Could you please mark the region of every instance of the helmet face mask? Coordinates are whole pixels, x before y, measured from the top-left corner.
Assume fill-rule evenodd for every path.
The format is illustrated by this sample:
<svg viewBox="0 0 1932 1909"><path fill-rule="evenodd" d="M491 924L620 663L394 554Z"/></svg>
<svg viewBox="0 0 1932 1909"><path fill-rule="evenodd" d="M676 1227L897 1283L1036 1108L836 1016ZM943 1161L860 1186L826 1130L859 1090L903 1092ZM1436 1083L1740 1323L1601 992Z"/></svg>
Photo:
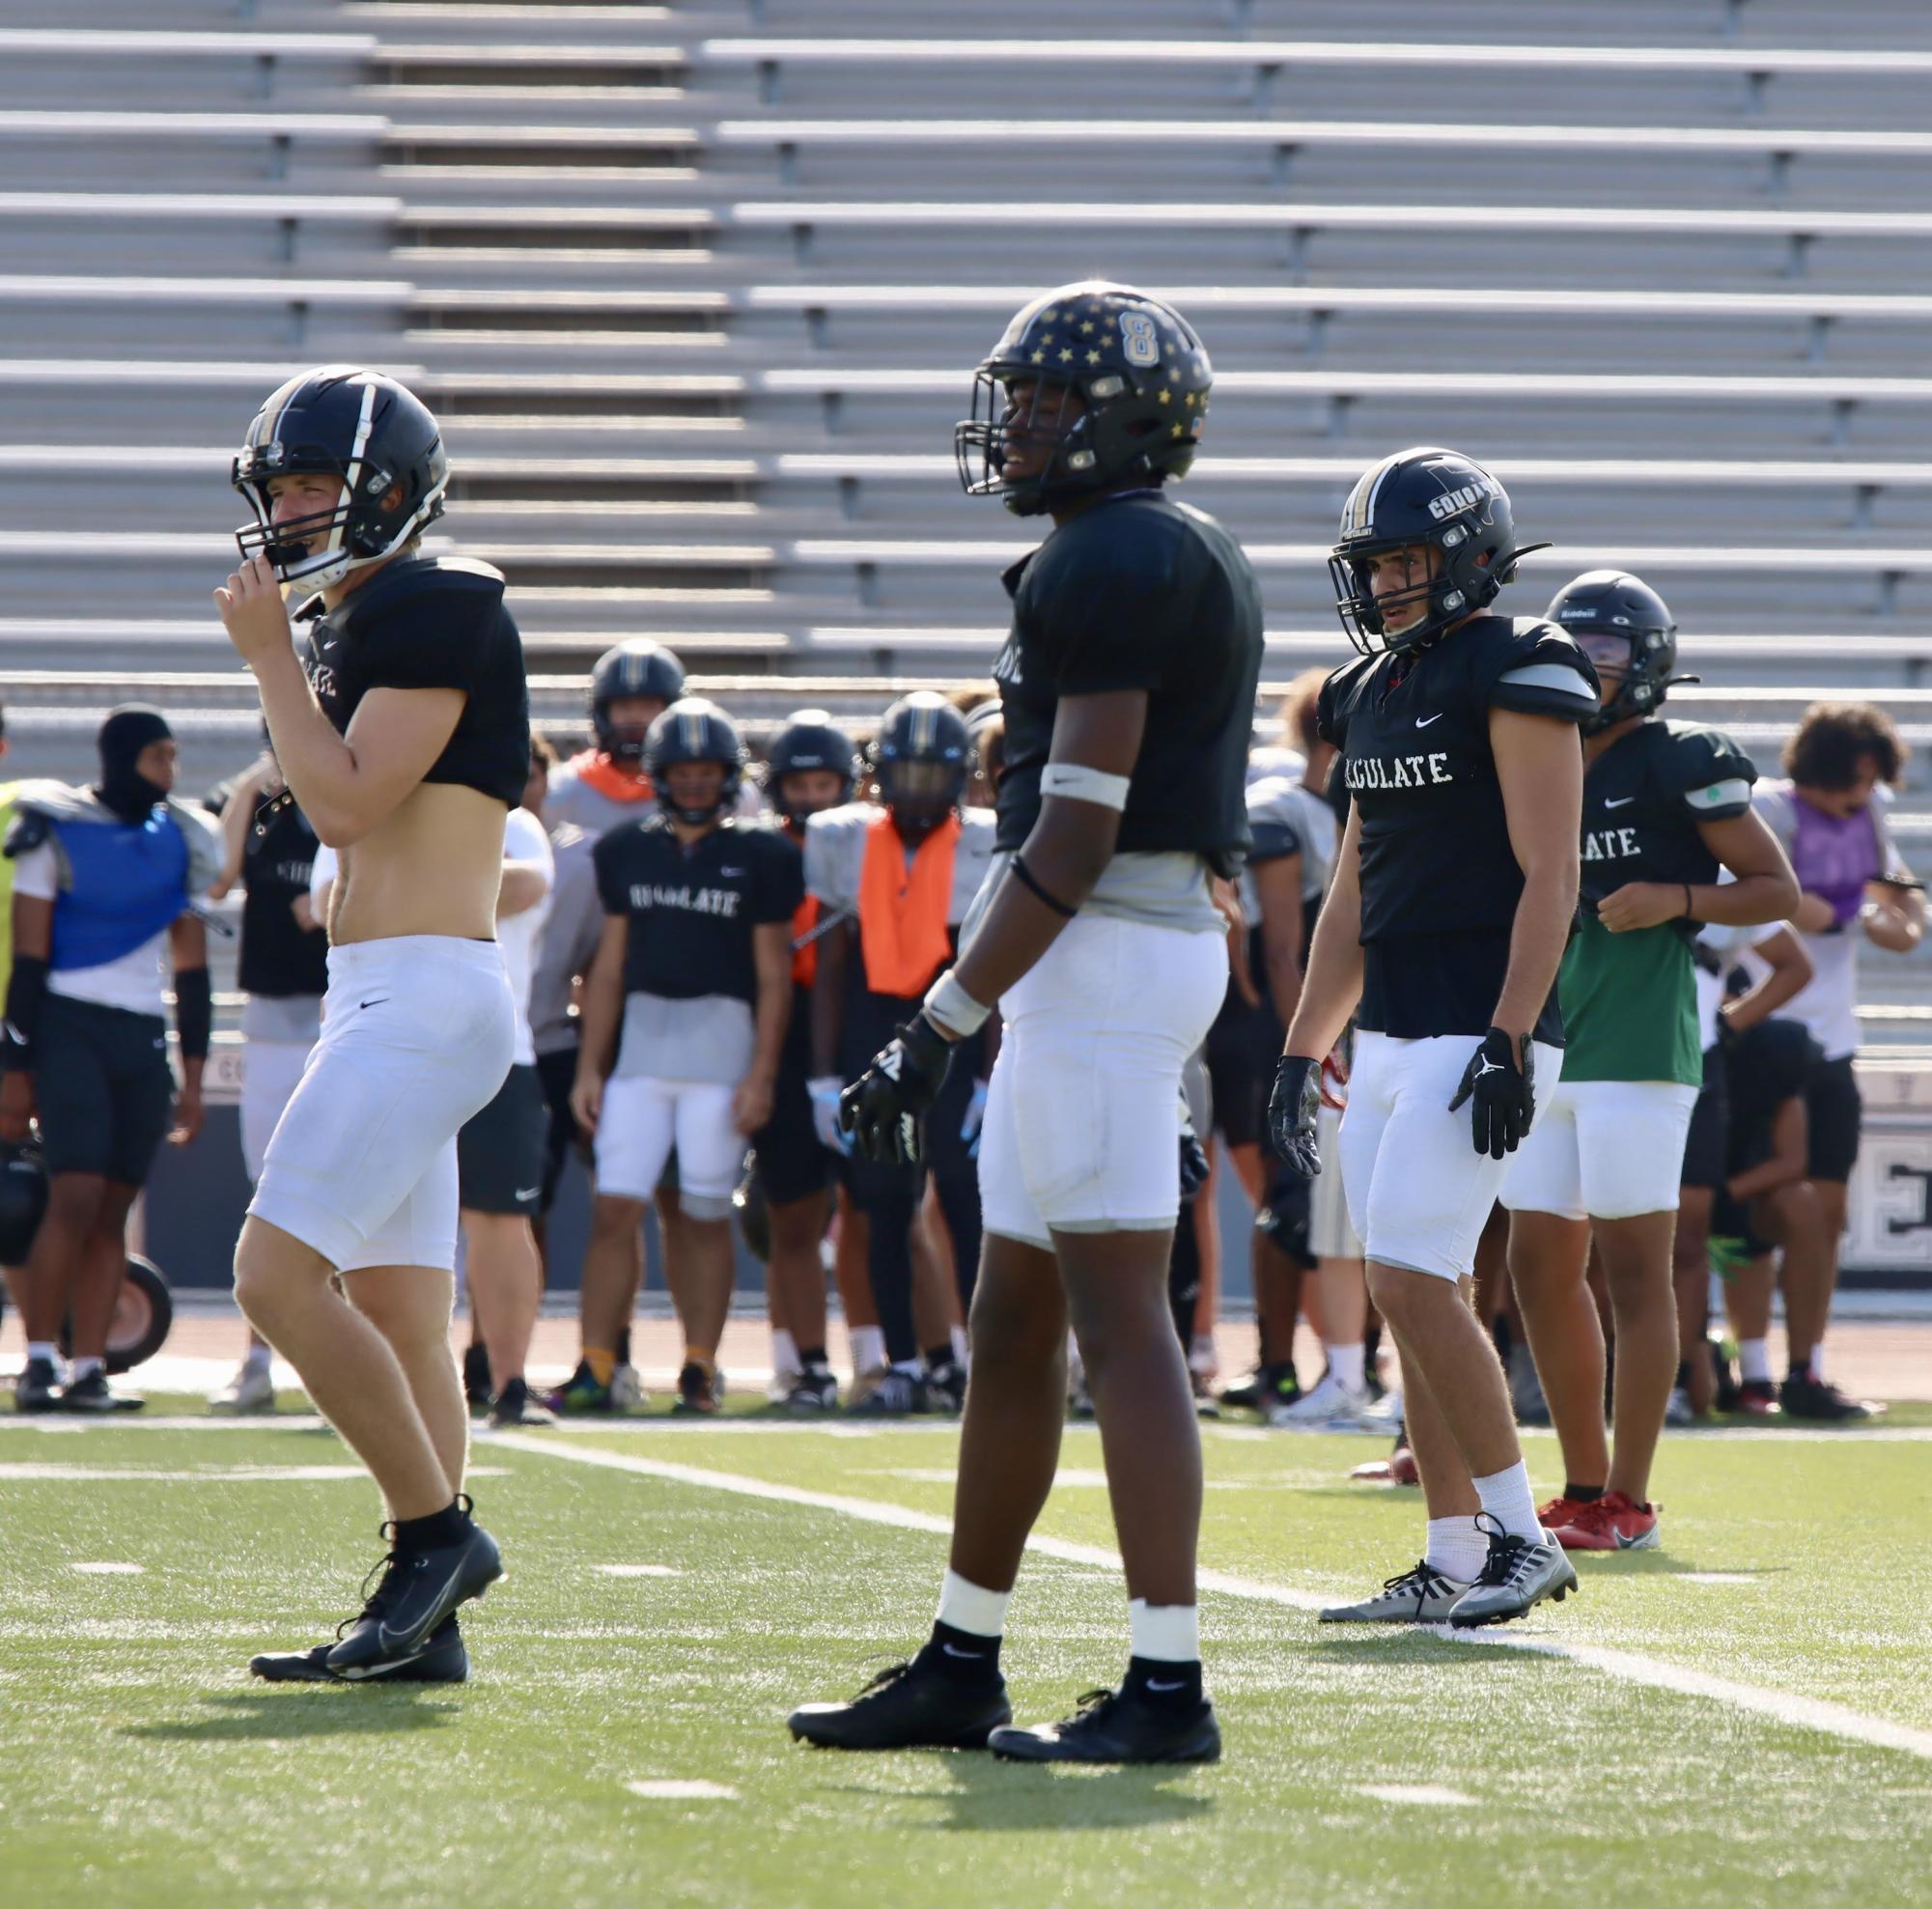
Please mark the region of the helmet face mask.
<svg viewBox="0 0 1932 1909"><path fill-rule="evenodd" d="M963 488L967 494L998 496L1016 516L1046 514L1099 491L1179 479L1190 468L1205 419L1213 373L1205 351L1190 325L1172 308L1127 286L1092 281L1061 288L1030 302L1012 320L994 350L975 370L969 416L954 427L955 455ZM1034 465L1035 449L1044 443L1048 453Z"/></svg>
<svg viewBox="0 0 1932 1909"><path fill-rule="evenodd" d="M356 571L391 557L442 513L450 470L434 417L403 386L382 375L349 367L322 367L287 381L262 406L231 468L231 482L248 503L256 519L235 533L243 562L265 555L281 583L326 590ZM275 519L274 480L297 476L331 477L341 490L327 510Z"/></svg>
<svg viewBox="0 0 1932 1909"><path fill-rule="evenodd" d="M685 671L674 652L649 639L635 638L622 642L603 654L593 668L588 706L596 744L601 752L616 761L641 762L646 754L650 731L658 716L685 694ZM625 701L653 702L658 707L643 723L615 721L614 705Z"/></svg>
<svg viewBox="0 0 1932 1909"><path fill-rule="evenodd" d="M964 716L934 691L914 691L886 711L872 751L881 798L902 833L928 834L957 809L963 800L969 768L970 744Z"/></svg>
<svg viewBox="0 0 1932 1909"><path fill-rule="evenodd" d="M1329 561L1337 613L1353 645L1366 656L1387 651L1412 653L1426 647L1452 626L1483 610L1514 575L1517 559L1543 545L1515 547L1513 517L1507 493L1486 470L1454 451L1419 446L1386 459L1358 481L1343 508L1340 535ZM1416 547L1425 553L1426 573L1422 580L1378 596L1373 586L1378 561ZM1391 629L1391 612L1422 611Z"/></svg>

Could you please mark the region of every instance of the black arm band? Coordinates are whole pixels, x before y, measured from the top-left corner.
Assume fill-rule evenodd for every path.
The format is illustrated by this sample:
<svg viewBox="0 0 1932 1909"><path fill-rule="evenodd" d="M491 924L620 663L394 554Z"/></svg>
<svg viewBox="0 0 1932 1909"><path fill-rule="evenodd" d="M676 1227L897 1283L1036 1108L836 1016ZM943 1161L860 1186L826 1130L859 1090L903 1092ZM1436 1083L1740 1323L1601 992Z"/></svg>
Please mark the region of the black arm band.
<svg viewBox="0 0 1932 1909"><path fill-rule="evenodd" d="M45 992L49 966L45 958L15 954L6 1000L4 1028L0 1028L0 1072L29 1072L34 1067L34 1045Z"/></svg>
<svg viewBox="0 0 1932 1909"><path fill-rule="evenodd" d="M176 999L176 1024L183 1058L205 1059L210 1052L212 1021L211 992L208 969L203 967L177 971L174 977Z"/></svg>
<svg viewBox="0 0 1932 1909"><path fill-rule="evenodd" d="M1077 908L1069 907L1046 889L1027 868L1022 856L1016 853L1010 863L1011 872L1041 903L1064 918L1073 920L1078 912Z"/></svg>

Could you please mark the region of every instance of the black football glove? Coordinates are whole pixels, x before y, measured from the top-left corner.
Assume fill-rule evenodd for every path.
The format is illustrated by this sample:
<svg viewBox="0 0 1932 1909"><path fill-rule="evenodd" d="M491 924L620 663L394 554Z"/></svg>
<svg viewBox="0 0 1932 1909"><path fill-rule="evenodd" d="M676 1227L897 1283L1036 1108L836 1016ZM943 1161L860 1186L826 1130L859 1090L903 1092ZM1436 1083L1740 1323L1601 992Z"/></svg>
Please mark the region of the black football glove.
<svg viewBox="0 0 1932 1909"><path fill-rule="evenodd" d="M1209 1157L1195 1129L1185 1087L1180 1096L1180 1131L1179 1151L1180 1193L1184 1201L1192 1197L1206 1182L1211 1171Z"/></svg>
<svg viewBox="0 0 1932 1909"><path fill-rule="evenodd" d="M933 1104L944 1083L953 1049L922 1012L904 1025L859 1079L845 1088L839 1099L839 1129L852 1136L856 1154L880 1165L915 1165L921 1157L919 1128L921 1116Z"/></svg>
<svg viewBox="0 0 1932 1909"><path fill-rule="evenodd" d="M1509 1034L1493 1025L1470 1060L1448 1110L1454 1111L1470 1102L1473 1149L1498 1162L1516 1149L1530 1130L1534 1105L1531 1047L1526 1034L1520 1041L1521 1067L1516 1066Z"/></svg>
<svg viewBox="0 0 1932 1909"><path fill-rule="evenodd" d="M1277 1062L1268 1109L1269 1133L1274 1151L1286 1169L1304 1179L1312 1179L1322 1171L1317 1137L1317 1118L1322 1102L1321 1085L1322 1063L1318 1059L1298 1055L1283 1055Z"/></svg>

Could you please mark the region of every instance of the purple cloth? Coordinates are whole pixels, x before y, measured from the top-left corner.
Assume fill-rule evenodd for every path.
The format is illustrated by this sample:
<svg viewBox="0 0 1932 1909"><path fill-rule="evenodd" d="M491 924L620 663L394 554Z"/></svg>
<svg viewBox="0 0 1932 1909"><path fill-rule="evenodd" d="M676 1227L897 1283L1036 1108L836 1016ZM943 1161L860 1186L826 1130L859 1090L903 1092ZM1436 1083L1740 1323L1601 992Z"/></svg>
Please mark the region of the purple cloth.
<svg viewBox="0 0 1932 1909"><path fill-rule="evenodd" d="M1811 805L1799 791L1792 791L1795 826L1790 857L1802 888L1831 904L1834 927L1842 928L1857 917L1864 897L1866 884L1883 873L1875 819L1869 807L1844 818L1832 816Z"/></svg>

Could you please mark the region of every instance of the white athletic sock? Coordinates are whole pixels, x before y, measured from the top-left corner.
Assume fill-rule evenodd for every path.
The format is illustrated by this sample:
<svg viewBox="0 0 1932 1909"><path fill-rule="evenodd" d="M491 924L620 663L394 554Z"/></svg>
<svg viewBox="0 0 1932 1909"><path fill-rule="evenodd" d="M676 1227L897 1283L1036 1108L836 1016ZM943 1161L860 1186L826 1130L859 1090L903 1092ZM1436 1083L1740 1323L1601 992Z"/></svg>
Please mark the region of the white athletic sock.
<svg viewBox="0 0 1932 1909"><path fill-rule="evenodd" d="M958 1630L980 1636L996 1639L1003 1637L1005 1618L1012 1593L991 1590L971 1583L949 1568L944 1575L937 1619Z"/></svg>
<svg viewBox="0 0 1932 1909"><path fill-rule="evenodd" d="M1431 1568L1461 1583L1471 1583L1477 1577L1487 1557L1488 1540L1478 1529L1473 1516L1464 1515L1428 1520L1425 1560Z"/></svg>
<svg viewBox="0 0 1932 1909"><path fill-rule="evenodd" d="M1822 1340L1813 1350L1808 1361L1807 1375L1813 1382L1822 1384L1825 1379L1824 1350Z"/></svg>
<svg viewBox="0 0 1932 1909"><path fill-rule="evenodd" d="M70 1383L77 1383L103 1369L103 1362L100 1358L93 1356L79 1356L72 1361Z"/></svg>
<svg viewBox="0 0 1932 1909"><path fill-rule="evenodd" d="M857 1326L848 1330L854 1376L877 1370L886 1363L882 1328L876 1326Z"/></svg>
<svg viewBox="0 0 1932 1909"><path fill-rule="evenodd" d="M916 1356L910 1361L893 1361L891 1370L912 1378L923 1380L927 1369L923 1359Z"/></svg>
<svg viewBox="0 0 1932 1909"><path fill-rule="evenodd" d="M966 1329L962 1326L956 1326L949 1329L953 1360L963 1367L966 1366L968 1360L968 1343Z"/></svg>
<svg viewBox="0 0 1932 1909"><path fill-rule="evenodd" d="M1134 1657L1174 1663L1196 1663L1200 1658L1197 1605L1156 1606L1137 1598L1130 1600L1131 1650Z"/></svg>
<svg viewBox="0 0 1932 1909"><path fill-rule="evenodd" d="M251 1344L244 1358L244 1371L251 1373L267 1370L271 1364L273 1355L270 1347Z"/></svg>
<svg viewBox="0 0 1932 1909"><path fill-rule="evenodd" d="M1340 1384L1357 1392L1365 1389L1365 1345L1361 1341L1351 1345L1330 1345L1327 1349L1330 1371Z"/></svg>
<svg viewBox="0 0 1932 1909"><path fill-rule="evenodd" d="M1481 1500L1483 1511L1499 1523L1507 1534L1533 1539L1539 1538L1541 1530L1526 1463L1520 1460L1515 1465L1499 1473L1471 1479Z"/></svg>
<svg viewBox="0 0 1932 1909"><path fill-rule="evenodd" d="M774 1377L796 1378L802 1370L795 1338L790 1330L773 1328L771 1332L771 1353Z"/></svg>
<svg viewBox="0 0 1932 1909"><path fill-rule="evenodd" d="M32 1341L27 1345L27 1356L29 1360L42 1360L53 1365L58 1370L60 1363L60 1358L57 1344L53 1342Z"/></svg>
<svg viewBox="0 0 1932 1909"><path fill-rule="evenodd" d="M1740 1377L1743 1382L1769 1383L1772 1377L1767 1339L1761 1337L1739 1340L1739 1360Z"/></svg>

